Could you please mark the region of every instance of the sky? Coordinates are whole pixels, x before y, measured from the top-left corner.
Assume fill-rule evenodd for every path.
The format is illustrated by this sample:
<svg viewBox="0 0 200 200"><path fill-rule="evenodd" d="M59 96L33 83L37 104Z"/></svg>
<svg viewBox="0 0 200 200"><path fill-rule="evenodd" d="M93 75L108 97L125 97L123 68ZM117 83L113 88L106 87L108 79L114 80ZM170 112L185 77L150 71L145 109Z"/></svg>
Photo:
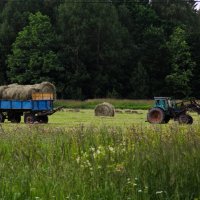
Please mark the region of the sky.
<svg viewBox="0 0 200 200"><path fill-rule="evenodd" d="M198 9L200 9L200 3L199 1L196 7Z"/></svg>

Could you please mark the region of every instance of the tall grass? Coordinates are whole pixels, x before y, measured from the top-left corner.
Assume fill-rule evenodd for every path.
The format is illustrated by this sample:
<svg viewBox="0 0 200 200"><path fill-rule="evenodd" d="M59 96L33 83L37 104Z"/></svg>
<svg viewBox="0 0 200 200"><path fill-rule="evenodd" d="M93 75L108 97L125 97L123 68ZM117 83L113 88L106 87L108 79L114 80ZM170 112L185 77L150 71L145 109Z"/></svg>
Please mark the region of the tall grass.
<svg viewBox="0 0 200 200"><path fill-rule="evenodd" d="M138 125L123 129L119 127L103 126L99 127L93 126L79 126L67 129L63 128L38 125L8 127L0 136L0 199L39 199L47 200L55 199L60 200L64 199L79 200L114 200L173 199L195 200L200 199L200 130L200 125L188 126L179 126L174 124L167 126L144 126Z"/></svg>

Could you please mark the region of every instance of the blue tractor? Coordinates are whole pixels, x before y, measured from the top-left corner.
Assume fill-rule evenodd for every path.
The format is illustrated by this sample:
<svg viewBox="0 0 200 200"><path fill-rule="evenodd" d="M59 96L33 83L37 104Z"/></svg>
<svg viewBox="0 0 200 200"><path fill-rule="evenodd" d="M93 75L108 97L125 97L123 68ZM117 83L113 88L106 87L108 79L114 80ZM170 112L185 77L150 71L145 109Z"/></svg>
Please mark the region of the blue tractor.
<svg viewBox="0 0 200 200"><path fill-rule="evenodd" d="M147 114L147 121L150 123L157 124L161 124L168 123L170 119L174 119L172 120L177 121L181 124L192 124L193 122L193 118L186 112L190 111L194 111L200 114L200 105L193 99L177 102L170 97L154 97L155 103L153 107L153 108L150 109Z"/></svg>

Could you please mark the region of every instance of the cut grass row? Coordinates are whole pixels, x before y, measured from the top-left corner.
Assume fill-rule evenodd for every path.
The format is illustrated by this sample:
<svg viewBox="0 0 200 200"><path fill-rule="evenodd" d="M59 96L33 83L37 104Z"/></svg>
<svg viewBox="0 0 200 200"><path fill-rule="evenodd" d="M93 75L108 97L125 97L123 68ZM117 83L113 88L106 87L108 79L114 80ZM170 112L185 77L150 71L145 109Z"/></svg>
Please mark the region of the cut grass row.
<svg viewBox="0 0 200 200"><path fill-rule="evenodd" d="M80 101L72 100L57 100L54 104L55 107L62 106L66 108L70 108L89 109L94 109L97 104L105 102L111 103L115 108L122 109L143 109L143 110L151 108L153 104L153 100L128 100L110 99L93 99L91 100Z"/></svg>

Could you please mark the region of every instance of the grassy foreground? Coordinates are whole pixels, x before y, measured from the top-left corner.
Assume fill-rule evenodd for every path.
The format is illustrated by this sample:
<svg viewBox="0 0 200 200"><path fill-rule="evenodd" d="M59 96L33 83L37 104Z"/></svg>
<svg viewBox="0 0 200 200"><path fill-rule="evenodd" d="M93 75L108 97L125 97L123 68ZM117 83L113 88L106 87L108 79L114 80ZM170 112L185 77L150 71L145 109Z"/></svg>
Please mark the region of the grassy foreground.
<svg viewBox="0 0 200 200"><path fill-rule="evenodd" d="M0 127L0 199L11 200L38 199L48 200L55 199L60 200L64 199L77 200L146 200L152 199L191 200L196 200L200 199L200 127L197 116L194 116L197 122L191 126L181 126L172 122L167 125L157 125L155 126L143 123L145 114L128 114L117 114L115 118L109 119L112 121L105 123L107 118L95 118L89 110L84 113L67 113L61 112L56 114L50 118L50 125L26 125L22 124L16 125L6 123ZM71 126L65 125L61 126L63 116L70 117ZM77 121L86 118L85 121L73 122L75 115ZM129 121L134 118L136 123ZM123 124L126 118L128 123Z"/></svg>

